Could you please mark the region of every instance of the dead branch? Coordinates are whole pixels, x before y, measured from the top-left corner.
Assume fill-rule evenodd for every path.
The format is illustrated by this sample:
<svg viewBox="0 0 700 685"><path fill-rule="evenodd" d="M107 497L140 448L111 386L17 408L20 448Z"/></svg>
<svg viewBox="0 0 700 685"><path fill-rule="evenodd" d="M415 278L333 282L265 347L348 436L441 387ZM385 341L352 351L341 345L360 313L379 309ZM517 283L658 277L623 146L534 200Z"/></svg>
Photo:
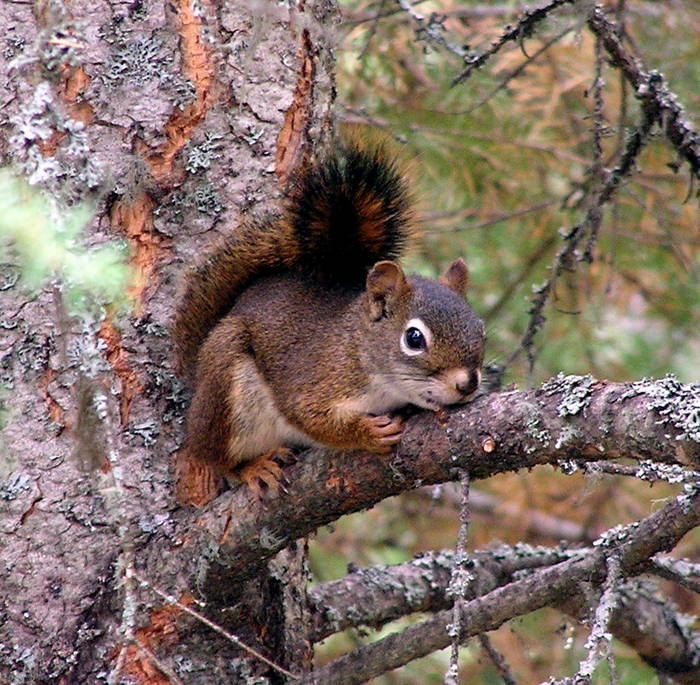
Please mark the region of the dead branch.
<svg viewBox="0 0 700 685"><path fill-rule="evenodd" d="M603 584L607 574L607 560L612 553L619 558L621 573L628 576L637 574L648 565L648 559L657 552L670 549L690 530L700 523L700 488L695 487L691 492L679 495L662 509L628 527L613 530L611 535L600 539L600 544L588 553L534 572L526 578L510 583L483 596L465 603L462 609L460 630L464 639L497 628L509 619L549 605L557 605L580 593L582 585L588 583ZM332 682L338 685L356 685L449 645L451 639L447 627L452 619L452 610L445 610L422 622L350 653L315 671L300 682L309 685ZM666 651L655 652L646 659L659 670L670 672L678 683L696 683L700 677L697 636L689 641L681 662L665 663ZM647 640L646 626L639 625Z"/></svg>
<svg viewBox="0 0 700 685"><path fill-rule="evenodd" d="M694 176L700 176L700 138L693 127L677 97L669 88L664 77L656 70L646 71L642 68L641 63L626 50L620 38L618 30L614 23L609 21L600 7L596 6L591 12L588 22L590 30L600 39L611 60L613 66L619 68L633 88L647 115L652 112L678 153L689 165Z"/></svg>

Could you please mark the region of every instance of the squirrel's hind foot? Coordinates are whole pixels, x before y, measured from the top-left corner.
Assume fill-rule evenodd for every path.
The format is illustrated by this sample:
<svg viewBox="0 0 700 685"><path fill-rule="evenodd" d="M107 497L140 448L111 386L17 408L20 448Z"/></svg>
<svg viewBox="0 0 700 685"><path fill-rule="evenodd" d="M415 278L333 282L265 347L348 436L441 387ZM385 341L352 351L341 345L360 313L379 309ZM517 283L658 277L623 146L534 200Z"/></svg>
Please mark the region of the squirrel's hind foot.
<svg viewBox="0 0 700 685"><path fill-rule="evenodd" d="M263 499L263 487L277 496L280 489L285 490L281 482L283 474L281 465L292 463L292 454L290 448L278 447L247 462L232 472L237 478L244 482L255 496L259 499Z"/></svg>

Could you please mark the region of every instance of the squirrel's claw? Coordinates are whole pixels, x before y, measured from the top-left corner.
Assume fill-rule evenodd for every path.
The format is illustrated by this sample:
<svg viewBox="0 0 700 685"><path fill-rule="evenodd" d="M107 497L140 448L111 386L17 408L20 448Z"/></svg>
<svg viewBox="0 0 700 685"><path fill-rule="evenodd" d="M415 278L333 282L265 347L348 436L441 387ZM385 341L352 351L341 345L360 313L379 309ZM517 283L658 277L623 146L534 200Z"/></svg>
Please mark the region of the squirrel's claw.
<svg viewBox="0 0 700 685"><path fill-rule="evenodd" d="M279 493L280 488L284 489L280 482L283 472L280 463L289 463L290 450L286 448L277 448L255 458L236 470L237 477L244 482L255 496L259 499L263 499L263 486L276 495Z"/></svg>
<svg viewBox="0 0 700 685"><path fill-rule="evenodd" d="M378 416L368 416L364 418L364 423L368 431L368 438L363 446L369 451L381 454L387 453L391 451L392 446L400 442L403 432L403 420L398 416L380 415Z"/></svg>

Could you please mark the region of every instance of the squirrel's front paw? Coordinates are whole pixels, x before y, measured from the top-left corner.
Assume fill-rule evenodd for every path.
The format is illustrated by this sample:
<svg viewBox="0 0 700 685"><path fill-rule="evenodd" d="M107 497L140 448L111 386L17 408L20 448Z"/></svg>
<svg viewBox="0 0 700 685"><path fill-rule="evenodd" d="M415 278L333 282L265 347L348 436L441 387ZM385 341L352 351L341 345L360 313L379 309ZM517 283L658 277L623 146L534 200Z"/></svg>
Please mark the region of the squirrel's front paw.
<svg viewBox="0 0 700 685"><path fill-rule="evenodd" d="M371 416L369 415L363 418L363 423L367 430L366 440L363 442L362 447L372 452L383 454L390 452L392 446L400 442L403 431L403 420L399 417L394 417L387 415Z"/></svg>

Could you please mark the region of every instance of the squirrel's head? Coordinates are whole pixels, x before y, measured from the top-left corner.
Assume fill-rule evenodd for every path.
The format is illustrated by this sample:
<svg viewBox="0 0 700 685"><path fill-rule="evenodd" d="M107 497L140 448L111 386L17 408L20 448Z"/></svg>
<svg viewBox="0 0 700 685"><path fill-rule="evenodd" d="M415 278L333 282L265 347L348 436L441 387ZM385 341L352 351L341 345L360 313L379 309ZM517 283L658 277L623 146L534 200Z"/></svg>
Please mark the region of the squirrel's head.
<svg viewBox="0 0 700 685"><path fill-rule="evenodd" d="M366 288L366 311L370 321L370 345L379 342L381 348L369 352L380 368L379 372L406 403L433 410L467 401L477 389L480 382L484 348L484 325L464 299L468 280L468 270L463 259L456 259L436 282L416 275L407 277L397 263L389 261L377 262L368 274Z"/></svg>

